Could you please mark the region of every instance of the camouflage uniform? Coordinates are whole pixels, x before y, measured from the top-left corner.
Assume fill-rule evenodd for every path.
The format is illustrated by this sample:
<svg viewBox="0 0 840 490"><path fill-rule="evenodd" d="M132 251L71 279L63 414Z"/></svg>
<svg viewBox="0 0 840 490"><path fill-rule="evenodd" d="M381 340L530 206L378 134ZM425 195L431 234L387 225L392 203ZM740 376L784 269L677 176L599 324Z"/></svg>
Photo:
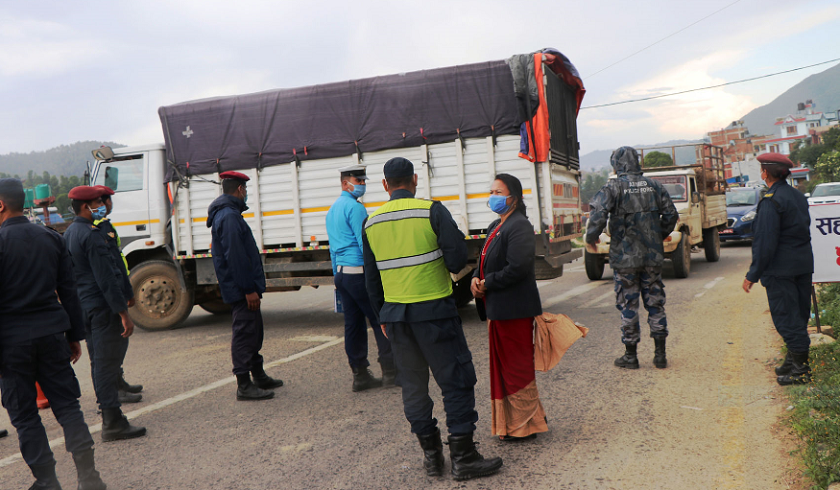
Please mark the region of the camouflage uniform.
<svg viewBox="0 0 840 490"><path fill-rule="evenodd" d="M638 153L632 147L621 147L612 153L611 164L617 176L606 183L590 202L590 215L585 239L587 243L594 244L609 221L610 241L609 263L614 272L616 299L616 306L622 314L621 326L623 343L634 345L640 341L638 311L640 294L648 312L652 338L665 338L668 333L664 309L665 299L664 286L661 279L661 268L664 260L663 239L673 231L678 219L678 213L666 190L657 181L642 176Z"/></svg>

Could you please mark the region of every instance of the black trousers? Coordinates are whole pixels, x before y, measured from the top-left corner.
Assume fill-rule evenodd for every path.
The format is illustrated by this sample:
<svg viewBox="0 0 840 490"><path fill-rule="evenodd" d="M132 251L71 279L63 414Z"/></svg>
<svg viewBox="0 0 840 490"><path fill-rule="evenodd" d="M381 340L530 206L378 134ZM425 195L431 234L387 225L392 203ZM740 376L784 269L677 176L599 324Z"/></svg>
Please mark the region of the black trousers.
<svg viewBox="0 0 840 490"><path fill-rule="evenodd" d="M3 346L0 350L0 389L2 393L2 405L8 412L12 424L17 432L21 454L28 465L48 464L55 462L37 405L37 393L35 383L39 383L57 420L63 428L66 450L72 453L92 448L94 443L84 419L78 399L81 395L78 381L70 363L70 351L66 336L62 333L39 338L23 343Z"/></svg>
<svg viewBox="0 0 840 490"><path fill-rule="evenodd" d="M471 353L467 345L459 317L422 322L402 323L386 323L386 329L392 346L397 374L397 382L402 388L404 411L407 419L410 423L412 433L425 435L433 432L438 422L432 416L433 402L429 395L429 373L430 369L442 392L447 425L451 435L462 435L474 432L478 417L475 407L474 387L476 383L476 375Z"/></svg>
<svg viewBox="0 0 840 490"><path fill-rule="evenodd" d="M263 358L260 354L264 338L264 332L263 321L260 310L252 311L248 309L246 299L232 304L232 315L233 319L231 349L234 375L249 374L254 368L263 365Z"/></svg>
<svg viewBox="0 0 840 490"><path fill-rule="evenodd" d="M812 273L796 276L766 276L761 278L761 283L765 287L772 319L777 330L784 340L788 349L792 353L809 352L810 340L807 330L811 309L811 299Z"/></svg>
<svg viewBox="0 0 840 490"><path fill-rule="evenodd" d="M118 397L118 381L129 343L128 338L122 337L123 328L121 319L119 315L106 308L101 308L86 312L86 343L91 365L92 380L100 409L120 408L121 404Z"/></svg>
<svg viewBox="0 0 840 490"><path fill-rule="evenodd" d="M365 285L364 274L346 274L339 271L334 278L334 283L340 295L345 322L345 350L350 366L364 368L370 365L368 358L368 339L366 319L370 322L378 348L378 362L387 367L393 367L393 356L390 342L383 334L374 314Z"/></svg>

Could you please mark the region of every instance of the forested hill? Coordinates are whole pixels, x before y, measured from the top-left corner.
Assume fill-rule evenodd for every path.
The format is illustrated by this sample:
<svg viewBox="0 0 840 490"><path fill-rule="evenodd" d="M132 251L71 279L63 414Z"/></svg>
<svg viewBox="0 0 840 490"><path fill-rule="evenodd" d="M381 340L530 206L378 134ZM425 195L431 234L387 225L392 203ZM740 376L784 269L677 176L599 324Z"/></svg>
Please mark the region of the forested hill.
<svg viewBox="0 0 840 490"><path fill-rule="evenodd" d="M91 151L103 145L110 146L115 148L125 146L111 142L89 141L81 141L68 145L63 145L44 151L25 153L12 153L0 155L0 173L18 176L25 179L30 170L38 176L47 171L50 175L77 176L82 176L86 167L86 163L93 160Z"/></svg>

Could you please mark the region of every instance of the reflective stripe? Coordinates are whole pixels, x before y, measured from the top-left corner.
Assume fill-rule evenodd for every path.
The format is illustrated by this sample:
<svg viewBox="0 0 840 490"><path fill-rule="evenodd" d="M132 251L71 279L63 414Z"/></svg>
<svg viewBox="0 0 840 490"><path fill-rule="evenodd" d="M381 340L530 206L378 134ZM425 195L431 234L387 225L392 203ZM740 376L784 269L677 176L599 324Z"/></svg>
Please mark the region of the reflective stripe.
<svg viewBox="0 0 840 490"><path fill-rule="evenodd" d="M409 210L394 211L371 216L368 220L365 227L366 228L370 227L371 225L383 222L414 218L430 218L430 209L407 209Z"/></svg>
<svg viewBox="0 0 840 490"><path fill-rule="evenodd" d="M383 261L377 261L377 266L380 271L413 266L421 265L435 261L439 258L443 257L443 252L439 249L434 250L434 251L420 255L410 257L400 258Z"/></svg>

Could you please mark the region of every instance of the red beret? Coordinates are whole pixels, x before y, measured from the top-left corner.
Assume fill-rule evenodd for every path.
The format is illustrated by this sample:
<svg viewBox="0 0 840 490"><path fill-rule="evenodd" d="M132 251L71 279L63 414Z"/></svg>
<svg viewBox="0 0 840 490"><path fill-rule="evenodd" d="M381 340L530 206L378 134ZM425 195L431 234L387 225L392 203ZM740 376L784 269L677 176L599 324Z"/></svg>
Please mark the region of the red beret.
<svg viewBox="0 0 840 490"><path fill-rule="evenodd" d="M244 181L248 181L251 179L247 175L234 171L227 171L219 174L220 179L238 179Z"/></svg>
<svg viewBox="0 0 840 490"><path fill-rule="evenodd" d="M95 200L99 198L103 195L103 191L97 187L85 186L77 186L70 190L68 194L68 197L74 200L83 201L91 201Z"/></svg>
<svg viewBox="0 0 840 490"><path fill-rule="evenodd" d="M784 165L790 168L793 167L793 162L786 156L782 154L776 153L767 153L759 155L756 157L759 162L763 164L779 164Z"/></svg>
<svg viewBox="0 0 840 490"><path fill-rule="evenodd" d="M94 187L98 189L102 192L102 196L111 196L115 194L113 190L106 186L102 185L98 185Z"/></svg>

